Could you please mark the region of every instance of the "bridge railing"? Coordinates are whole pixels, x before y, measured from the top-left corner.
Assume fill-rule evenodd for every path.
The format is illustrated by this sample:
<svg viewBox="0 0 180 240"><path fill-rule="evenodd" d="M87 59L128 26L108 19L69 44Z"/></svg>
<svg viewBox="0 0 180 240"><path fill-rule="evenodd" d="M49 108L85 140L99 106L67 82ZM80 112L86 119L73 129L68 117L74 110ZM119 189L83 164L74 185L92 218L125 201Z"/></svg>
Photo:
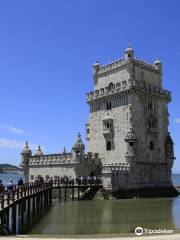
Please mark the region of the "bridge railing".
<svg viewBox="0 0 180 240"><path fill-rule="evenodd" d="M24 184L21 186L15 185L11 188L10 188L7 186L5 186L3 191L4 192L0 193L0 210L1 210L13 203L21 198L28 196L29 196L35 193L40 192L48 188L52 187L52 183L50 182L47 182L43 183L28 183Z"/></svg>
<svg viewBox="0 0 180 240"><path fill-rule="evenodd" d="M2 192L0 194L0 210L1 210L18 200L24 197L29 196L36 193L43 191L48 188L59 187L80 187L85 186L83 187L93 186L102 185L102 181L100 179L94 180L91 179L87 180L83 180L77 179L74 181L56 181L40 182L36 182L26 183L20 186L16 185L11 186L4 186L4 188Z"/></svg>

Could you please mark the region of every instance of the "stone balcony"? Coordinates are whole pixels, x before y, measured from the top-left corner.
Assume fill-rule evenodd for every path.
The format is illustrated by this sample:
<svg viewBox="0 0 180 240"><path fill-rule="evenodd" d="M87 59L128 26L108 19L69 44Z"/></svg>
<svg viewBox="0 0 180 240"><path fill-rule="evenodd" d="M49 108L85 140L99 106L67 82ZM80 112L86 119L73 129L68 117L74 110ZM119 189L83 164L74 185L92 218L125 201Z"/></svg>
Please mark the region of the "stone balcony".
<svg viewBox="0 0 180 240"><path fill-rule="evenodd" d="M105 138L112 138L114 136L114 132L113 129L103 129L103 134Z"/></svg>

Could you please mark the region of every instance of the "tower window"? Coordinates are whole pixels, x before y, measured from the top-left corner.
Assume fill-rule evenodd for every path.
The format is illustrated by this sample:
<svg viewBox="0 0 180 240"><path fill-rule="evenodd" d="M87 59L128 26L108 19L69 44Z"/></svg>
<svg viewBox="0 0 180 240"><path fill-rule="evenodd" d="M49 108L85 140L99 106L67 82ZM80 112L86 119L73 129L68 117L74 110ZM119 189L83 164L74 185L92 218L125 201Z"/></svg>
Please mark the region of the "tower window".
<svg viewBox="0 0 180 240"><path fill-rule="evenodd" d="M112 149L111 142L112 141L107 141L106 146L106 150L109 151Z"/></svg>
<svg viewBox="0 0 180 240"><path fill-rule="evenodd" d="M149 102L148 105L148 110L152 110L152 102Z"/></svg>
<svg viewBox="0 0 180 240"><path fill-rule="evenodd" d="M149 146L150 146L150 150L153 151L154 149L154 145L153 141L150 141Z"/></svg>
<svg viewBox="0 0 180 240"><path fill-rule="evenodd" d="M130 141L129 146L133 146L133 142L131 142Z"/></svg>
<svg viewBox="0 0 180 240"><path fill-rule="evenodd" d="M111 102L107 102L106 105L106 110L111 110Z"/></svg>

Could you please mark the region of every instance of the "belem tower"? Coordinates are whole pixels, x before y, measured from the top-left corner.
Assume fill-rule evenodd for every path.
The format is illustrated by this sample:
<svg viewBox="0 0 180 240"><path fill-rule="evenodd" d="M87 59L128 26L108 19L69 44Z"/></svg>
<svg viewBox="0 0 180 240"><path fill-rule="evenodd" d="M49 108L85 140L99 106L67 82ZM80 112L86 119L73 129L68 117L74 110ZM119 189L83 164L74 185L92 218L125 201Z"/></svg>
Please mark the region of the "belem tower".
<svg viewBox="0 0 180 240"><path fill-rule="evenodd" d="M94 91L87 93L86 100L90 109L89 118L86 125L86 138L88 142L88 153L85 155L85 148L79 133L77 139L69 153L64 149L63 153L43 155L40 145L33 156L27 142L21 154L22 158L21 165L24 171L26 177L26 181L34 181L35 177L41 176L48 180L49 177L64 176L72 177L90 175L100 175L105 189L117 190L120 189L136 189L152 187L165 187L172 186L171 175L171 171L175 157L174 156L173 142L168 129L169 121L168 104L171 100L171 93L163 89L162 82L162 64L160 60L156 60L152 65L145 61L135 58L133 49L129 46L124 52L124 57L106 65L102 65L97 61L93 66L93 71Z"/></svg>

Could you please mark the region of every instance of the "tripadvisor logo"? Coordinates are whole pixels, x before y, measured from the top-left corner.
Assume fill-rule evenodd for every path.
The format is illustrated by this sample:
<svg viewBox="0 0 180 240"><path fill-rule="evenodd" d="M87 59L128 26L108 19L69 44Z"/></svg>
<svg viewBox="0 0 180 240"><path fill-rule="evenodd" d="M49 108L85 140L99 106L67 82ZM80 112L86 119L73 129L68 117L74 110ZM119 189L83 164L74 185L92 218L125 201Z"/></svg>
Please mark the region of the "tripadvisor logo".
<svg viewBox="0 0 180 240"><path fill-rule="evenodd" d="M143 232L144 232L142 227L136 227L135 230L135 234L139 236L143 234Z"/></svg>
<svg viewBox="0 0 180 240"><path fill-rule="evenodd" d="M145 234L169 234L173 233L173 230L161 229L150 229L144 228L144 229L141 227L136 227L135 230L135 234L139 236Z"/></svg>

